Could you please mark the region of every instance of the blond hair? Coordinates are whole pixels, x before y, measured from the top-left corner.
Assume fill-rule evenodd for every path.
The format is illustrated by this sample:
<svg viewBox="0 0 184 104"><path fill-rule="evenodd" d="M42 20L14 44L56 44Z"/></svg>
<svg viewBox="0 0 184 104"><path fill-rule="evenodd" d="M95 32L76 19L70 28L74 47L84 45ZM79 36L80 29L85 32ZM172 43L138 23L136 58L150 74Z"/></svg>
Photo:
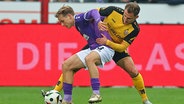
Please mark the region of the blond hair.
<svg viewBox="0 0 184 104"><path fill-rule="evenodd" d="M55 16L57 19L59 15L67 16L65 15L69 14L74 15L74 11L72 7L68 6L64 6L64 4L57 12L55 15Z"/></svg>

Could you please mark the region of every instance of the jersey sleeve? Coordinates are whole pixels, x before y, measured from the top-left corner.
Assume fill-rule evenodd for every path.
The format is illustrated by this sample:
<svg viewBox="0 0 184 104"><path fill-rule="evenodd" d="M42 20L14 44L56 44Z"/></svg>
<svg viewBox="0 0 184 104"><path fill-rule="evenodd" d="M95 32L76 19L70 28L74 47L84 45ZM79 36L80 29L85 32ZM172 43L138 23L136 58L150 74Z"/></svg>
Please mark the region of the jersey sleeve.
<svg viewBox="0 0 184 104"><path fill-rule="evenodd" d="M97 9L93 9L89 11L84 14L84 19L89 21L90 20L94 20L97 24L101 19L101 17Z"/></svg>
<svg viewBox="0 0 184 104"><path fill-rule="evenodd" d="M128 35L124 38L123 42L119 44L120 43L116 43L112 41L108 40L107 39L106 45L107 45L116 51L121 52L125 51L127 49L137 36L139 32L139 29L137 30L132 31L129 35Z"/></svg>
<svg viewBox="0 0 184 104"><path fill-rule="evenodd" d="M99 9L99 12L101 16L108 16L114 11L116 11L120 13L124 10L123 9L118 7L113 6L109 6L107 7L103 7Z"/></svg>
<svg viewBox="0 0 184 104"><path fill-rule="evenodd" d="M107 40L106 45L110 47L114 50L118 52L122 52L126 50L129 46L130 44L128 42L124 41L120 44L118 43L112 42L114 41Z"/></svg>

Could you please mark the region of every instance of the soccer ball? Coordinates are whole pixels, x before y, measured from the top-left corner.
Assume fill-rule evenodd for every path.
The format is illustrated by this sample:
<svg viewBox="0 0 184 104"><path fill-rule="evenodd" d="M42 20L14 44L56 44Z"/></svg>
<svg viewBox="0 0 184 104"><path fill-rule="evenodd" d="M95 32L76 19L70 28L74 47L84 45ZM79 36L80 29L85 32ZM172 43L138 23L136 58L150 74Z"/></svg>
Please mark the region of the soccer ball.
<svg viewBox="0 0 184 104"><path fill-rule="evenodd" d="M46 93L44 99L45 104L61 104L62 100L61 94L57 91L55 90L51 90L47 92Z"/></svg>

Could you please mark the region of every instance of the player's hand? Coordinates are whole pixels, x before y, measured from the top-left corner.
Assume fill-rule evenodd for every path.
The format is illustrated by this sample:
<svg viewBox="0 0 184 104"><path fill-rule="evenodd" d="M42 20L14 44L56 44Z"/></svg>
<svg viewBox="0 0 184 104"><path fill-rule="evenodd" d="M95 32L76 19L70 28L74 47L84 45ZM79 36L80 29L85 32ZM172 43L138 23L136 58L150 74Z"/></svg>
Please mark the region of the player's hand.
<svg viewBox="0 0 184 104"><path fill-rule="evenodd" d="M107 41L107 39L105 35L101 34L103 36L101 38L97 38L96 41L98 44L105 45Z"/></svg>
<svg viewBox="0 0 184 104"><path fill-rule="evenodd" d="M98 29L101 31L107 31L108 27L107 28L107 23L105 23L101 21L99 21L98 24Z"/></svg>

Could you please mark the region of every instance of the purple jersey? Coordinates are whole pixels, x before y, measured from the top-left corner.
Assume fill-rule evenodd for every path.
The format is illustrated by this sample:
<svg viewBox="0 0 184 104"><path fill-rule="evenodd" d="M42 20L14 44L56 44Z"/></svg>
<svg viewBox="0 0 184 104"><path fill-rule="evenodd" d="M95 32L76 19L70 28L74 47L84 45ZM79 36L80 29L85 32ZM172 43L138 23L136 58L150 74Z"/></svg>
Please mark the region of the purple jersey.
<svg viewBox="0 0 184 104"><path fill-rule="evenodd" d="M110 36L107 31L99 31L98 27L98 23L102 17L99 15L98 10L94 10L96 9L89 11L85 13L80 13L82 14L75 15L75 26L80 33L87 41L89 45L90 49L94 49L100 46L97 42L96 44L96 39L102 37L101 34L104 34L107 38L107 39L111 40Z"/></svg>

